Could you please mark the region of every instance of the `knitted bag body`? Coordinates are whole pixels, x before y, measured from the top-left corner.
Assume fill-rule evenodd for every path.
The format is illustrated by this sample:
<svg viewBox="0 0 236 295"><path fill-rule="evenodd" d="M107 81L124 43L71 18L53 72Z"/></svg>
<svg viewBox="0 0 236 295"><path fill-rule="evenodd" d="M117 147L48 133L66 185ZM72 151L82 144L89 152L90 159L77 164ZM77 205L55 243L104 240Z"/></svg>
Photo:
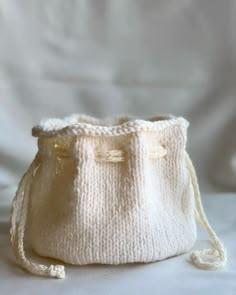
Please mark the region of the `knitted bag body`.
<svg viewBox="0 0 236 295"><path fill-rule="evenodd" d="M195 173L186 152L186 134L188 123L185 119L172 117L157 117L148 121L123 118L111 120L99 120L91 117L75 115L62 120L50 119L33 128L33 135L39 137L38 142L39 151L31 166L21 181L13 204L12 221L12 241L16 256L25 268L35 274L64 277L64 266L49 266L39 265L27 259L24 250L24 237L25 233L33 250L39 255L58 259L67 263L80 265L93 263L110 264L157 261L189 251L195 243L196 233L195 211L211 237L215 250L207 250L203 253L195 252L191 256L194 263L200 267L213 269L222 267L226 260L225 250L209 225L202 209ZM202 254L211 254L219 257L218 261L211 263L201 259ZM18 209L22 211L18 227L16 223Z"/></svg>

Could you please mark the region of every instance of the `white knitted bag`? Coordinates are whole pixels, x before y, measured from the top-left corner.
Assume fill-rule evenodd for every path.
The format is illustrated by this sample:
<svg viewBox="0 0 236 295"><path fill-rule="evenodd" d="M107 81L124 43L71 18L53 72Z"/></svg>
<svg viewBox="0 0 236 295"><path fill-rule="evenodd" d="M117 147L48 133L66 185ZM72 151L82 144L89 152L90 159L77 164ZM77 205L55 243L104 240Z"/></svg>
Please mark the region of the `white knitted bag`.
<svg viewBox="0 0 236 295"><path fill-rule="evenodd" d="M42 121L40 125L34 127L31 133L38 138L39 150L32 164L21 180L13 203L11 221L11 239L15 255L23 267L33 274L61 278L65 277L64 265L45 266L31 261L25 255L24 239L25 233L31 247L38 255L57 259L67 263L80 265L96 263L113 264L157 261L189 251L196 241L196 225L195 216L206 229L211 239L213 249L192 252L190 256L192 263L203 269L220 269L226 264L226 251L209 224L203 210L195 172L186 150L186 131L189 123L183 118L177 118L172 116L152 118L148 120L139 120L127 118L108 120L101 120L82 115L73 115L64 119L50 119ZM203 255L214 255L214 260L204 259Z"/></svg>

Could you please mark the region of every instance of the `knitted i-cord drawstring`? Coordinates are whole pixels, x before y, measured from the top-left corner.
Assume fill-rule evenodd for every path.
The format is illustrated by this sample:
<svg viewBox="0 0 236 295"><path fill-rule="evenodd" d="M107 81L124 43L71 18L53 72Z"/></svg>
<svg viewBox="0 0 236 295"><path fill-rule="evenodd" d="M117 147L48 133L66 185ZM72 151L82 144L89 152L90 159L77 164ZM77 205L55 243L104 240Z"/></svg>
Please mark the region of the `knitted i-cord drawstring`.
<svg viewBox="0 0 236 295"><path fill-rule="evenodd" d="M194 192L195 200L195 207L197 218L200 223L206 230L210 238L211 244L212 242L213 249L206 249L199 251L195 251L191 253L190 258L192 263L201 269L212 270L220 269L224 267L227 261L227 252L222 243L214 231L211 227L204 212L200 195L200 191L195 170L191 160L187 152L186 153L186 162L187 166L190 176ZM204 256L215 256L218 260L211 262L203 260Z"/></svg>
<svg viewBox="0 0 236 295"><path fill-rule="evenodd" d="M23 267L31 273L36 275L60 278L64 278L65 274L64 265L51 265L48 267L44 265L35 263L28 260L25 255L24 246L24 239L25 227L27 219L27 214L29 202L29 198L30 186L35 173L40 165L40 160L38 153L28 170L24 175L20 183L13 202L11 218L11 240L15 256ZM227 258L226 251L219 239L209 224L203 209L196 174L191 160L186 151L186 162L194 191L196 212L200 222L207 231L212 243L214 249L207 249L199 251L195 251L191 253L190 258L193 264L201 269L214 270L222 268L226 264ZM202 258L206 255L212 255L217 257L218 261L211 262L205 261ZM18 212L20 212L20 219L18 227L16 225Z"/></svg>
<svg viewBox="0 0 236 295"><path fill-rule="evenodd" d="M53 277L60 278L64 278L65 274L64 265L53 265L47 266L29 261L25 255L24 244L25 225L26 225L28 210L29 203L30 189L31 183L35 173L39 167L40 163L40 158L38 153L28 170L23 176L21 180L13 202L11 217L11 228L10 232L11 234L11 241L15 256L23 267L28 271L36 275ZM20 218L18 227L16 227L18 211L20 214Z"/></svg>

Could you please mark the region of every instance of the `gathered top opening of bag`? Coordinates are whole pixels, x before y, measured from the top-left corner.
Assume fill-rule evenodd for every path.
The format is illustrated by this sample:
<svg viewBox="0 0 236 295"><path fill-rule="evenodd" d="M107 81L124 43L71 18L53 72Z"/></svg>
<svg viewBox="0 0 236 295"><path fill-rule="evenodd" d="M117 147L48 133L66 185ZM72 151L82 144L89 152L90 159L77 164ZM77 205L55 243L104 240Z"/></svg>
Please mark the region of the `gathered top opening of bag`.
<svg viewBox="0 0 236 295"><path fill-rule="evenodd" d="M146 120L129 117L123 117L111 119L99 119L83 115L72 115L63 119L50 119L44 120L32 129L32 135L38 138L38 153L20 183L13 202L11 222L11 239L14 253L23 268L32 273L38 275L61 278L65 277L64 265L53 265L47 266L33 262L26 256L24 241L26 234L30 246L37 255L53 258L71 264L79 265L94 264L118 264L140 262L145 263L157 261L188 252L194 245L197 237L196 220L206 229L213 248L194 251L190 254L191 263L202 269L220 269L226 264L227 258L225 248L209 224L203 209L196 174L186 149L188 121L181 117L167 116L158 116Z"/></svg>
<svg viewBox="0 0 236 295"><path fill-rule="evenodd" d="M42 136L49 137L54 136L77 135L105 136L112 136L123 135L138 132L158 131L166 127L181 124L188 126L188 122L184 118L171 116L160 116L154 117L147 119L136 119L132 117L123 117L111 119L110 118L104 119L100 119L84 115L78 115L74 114L63 119L46 119L42 120L40 124L36 126L32 129L32 135L38 137Z"/></svg>

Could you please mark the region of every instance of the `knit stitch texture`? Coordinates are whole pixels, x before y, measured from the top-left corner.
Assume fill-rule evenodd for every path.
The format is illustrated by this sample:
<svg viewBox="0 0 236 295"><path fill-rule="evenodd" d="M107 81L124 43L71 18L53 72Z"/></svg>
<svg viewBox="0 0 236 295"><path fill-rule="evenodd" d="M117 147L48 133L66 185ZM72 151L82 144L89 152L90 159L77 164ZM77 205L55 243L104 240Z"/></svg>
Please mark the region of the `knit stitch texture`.
<svg viewBox="0 0 236 295"><path fill-rule="evenodd" d="M33 129L33 133L40 132L39 145L39 151L42 162L35 176L36 181L32 185L28 227L31 243L35 251L40 255L57 258L71 264L81 264L98 263L113 264L137 262L149 262L159 260L188 251L195 242L196 234L193 194L188 173L184 163L184 153L186 141L186 131L188 124L183 118L178 118L159 120L152 122L141 120L128 121L122 125L114 126L113 122L107 125L94 119L74 117L62 121L56 120L48 120L41 125ZM115 156L112 161L99 160L99 154L117 150L123 155L122 161L116 161ZM161 149L167 152L159 157L151 154ZM54 136L56 130L60 136Z"/></svg>

